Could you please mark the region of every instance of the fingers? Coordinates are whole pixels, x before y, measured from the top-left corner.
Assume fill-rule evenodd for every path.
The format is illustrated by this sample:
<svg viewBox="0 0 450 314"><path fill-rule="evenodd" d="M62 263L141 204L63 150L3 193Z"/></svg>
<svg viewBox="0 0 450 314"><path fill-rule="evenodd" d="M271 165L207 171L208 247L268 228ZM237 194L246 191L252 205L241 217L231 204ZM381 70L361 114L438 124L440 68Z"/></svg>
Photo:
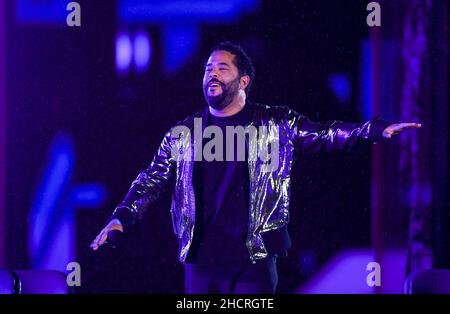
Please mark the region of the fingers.
<svg viewBox="0 0 450 314"><path fill-rule="evenodd" d="M98 249L99 248L98 241L98 237L100 236L97 236L91 244L90 246L94 251Z"/></svg>
<svg viewBox="0 0 450 314"><path fill-rule="evenodd" d="M400 124L393 125L389 131L388 134L387 138L390 138L401 133L402 132L409 129L414 129L419 128L423 125L419 123L398 123Z"/></svg>
<svg viewBox="0 0 450 314"><path fill-rule="evenodd" d="M106 242L107 238L107 233L104 229L95 239L90 246L94 251L97 250L98 250L98 248Z"/></svg>
<svg viewBox="0 0 450 314"><path fill-rule="evenodd" d="M123 227L119 220L118 219L114 219L106 226L94 240L91 244L90 246L94 251L98 249L101 245L105 244L105 243L108 238L108 234L110 231L117 230L123 233Z"/></svg>
<svg viewBox="0 0 450 314"><path fill-rule="evenodd" d="M107 238L107 232L106 234L103 230L97 237L94 241L93 246L91 244L91 247L95 250L96 250L102 245L103 245Z"/></svg>
<svg viewBox="0 0 450 314"><path fill-rule="evenodd" d="M411 128L419 128L423 125L419 123L401 123L396 126L397 131L398 130L401 130Z"/></svg>

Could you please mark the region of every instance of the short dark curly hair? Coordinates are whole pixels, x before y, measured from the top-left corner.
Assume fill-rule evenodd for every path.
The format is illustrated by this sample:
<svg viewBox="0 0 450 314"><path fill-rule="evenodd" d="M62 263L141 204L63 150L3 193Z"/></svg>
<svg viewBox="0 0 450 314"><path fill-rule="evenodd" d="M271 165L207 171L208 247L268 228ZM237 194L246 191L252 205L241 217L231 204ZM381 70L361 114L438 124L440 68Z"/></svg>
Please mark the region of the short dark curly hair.
<svg viewBox="0 0 450 314"><path fill-rule="evenodd" d="M246 53L241 46L229 41L224 41L214 46L209 55L216 51L226 51L234 55L235 57L233 61L237 68L238 68L240 77L247 75L250 77L250 81L245 91L248 96L249 91L255 76L255 70L251 59Z"/></svg>

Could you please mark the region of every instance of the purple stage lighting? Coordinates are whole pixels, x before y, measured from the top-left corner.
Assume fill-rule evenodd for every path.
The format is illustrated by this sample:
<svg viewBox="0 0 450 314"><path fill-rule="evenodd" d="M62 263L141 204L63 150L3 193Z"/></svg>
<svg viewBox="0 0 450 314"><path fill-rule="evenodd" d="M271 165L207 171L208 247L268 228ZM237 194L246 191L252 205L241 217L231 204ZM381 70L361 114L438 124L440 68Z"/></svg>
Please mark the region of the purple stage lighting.
<svg viewBox="0 0 450 314"><path fill-rule="evenodd" d="M133 48L131 40L129 34L125 32L121 32L117 35L116 42L116 69L118 73L124 74L128 72L131 64L133 53Z"/></svg>
<svg viewBox="0 0 450 314"><path fill-rule="evenodd" d="M150 38L147 32L143 31L138 31L135 35L133 43L134 56L134 64L137 72L140 73L145 72L148 68L150 63L151 53L151 43Z"/></svg>

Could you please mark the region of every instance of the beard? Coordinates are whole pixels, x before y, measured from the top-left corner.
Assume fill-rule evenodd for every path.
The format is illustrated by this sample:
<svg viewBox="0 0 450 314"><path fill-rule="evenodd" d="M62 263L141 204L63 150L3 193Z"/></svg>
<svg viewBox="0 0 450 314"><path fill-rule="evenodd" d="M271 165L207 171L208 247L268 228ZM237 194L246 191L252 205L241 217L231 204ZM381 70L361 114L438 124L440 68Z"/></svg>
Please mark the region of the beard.
<svg viewBox="0 0 450 314"><path fill-rule="evenodd" d="M223 83L216 80L214 81L220 84L222 91L221 95L214 96L208 95L208 84L204 85L203 90L204 96L209 106L217 110L223 109L231 103L238 93L239 89L239 78L236 79L227 83Z"/></svg>

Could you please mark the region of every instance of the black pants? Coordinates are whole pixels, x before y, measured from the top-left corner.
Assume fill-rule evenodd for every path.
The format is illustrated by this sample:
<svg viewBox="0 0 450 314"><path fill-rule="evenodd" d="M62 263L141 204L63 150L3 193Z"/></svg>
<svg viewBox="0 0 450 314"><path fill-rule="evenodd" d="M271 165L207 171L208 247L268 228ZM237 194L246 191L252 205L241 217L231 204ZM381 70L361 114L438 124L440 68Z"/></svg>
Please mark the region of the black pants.
<svg viewBox="0 0 450 314"><path fill-rule="evenodd" d="M185 292L188 294L253 294L274 294L278 283L277 264L277 256L276 255L263 259L257 260L255 264L249 262L241 265L219 266L204 266L189 264L185 263Z"/></svg>

